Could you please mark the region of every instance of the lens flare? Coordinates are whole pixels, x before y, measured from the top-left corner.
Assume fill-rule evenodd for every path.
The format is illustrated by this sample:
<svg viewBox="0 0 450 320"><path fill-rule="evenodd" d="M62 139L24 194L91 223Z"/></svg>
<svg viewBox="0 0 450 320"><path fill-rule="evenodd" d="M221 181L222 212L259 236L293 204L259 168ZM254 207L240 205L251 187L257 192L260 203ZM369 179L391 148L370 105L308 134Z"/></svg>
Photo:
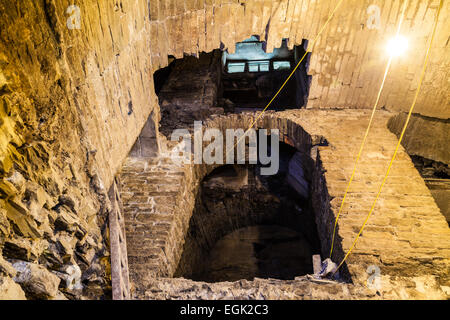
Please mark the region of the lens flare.
<svg viewBox="0 0 450 320"><path fill-rule="evenodd" d="M408 41L405 37L401 36L399 36L392 38L388 43L386 49L389 55L395 57L397 57L405 53L408 48Z"/></svg>

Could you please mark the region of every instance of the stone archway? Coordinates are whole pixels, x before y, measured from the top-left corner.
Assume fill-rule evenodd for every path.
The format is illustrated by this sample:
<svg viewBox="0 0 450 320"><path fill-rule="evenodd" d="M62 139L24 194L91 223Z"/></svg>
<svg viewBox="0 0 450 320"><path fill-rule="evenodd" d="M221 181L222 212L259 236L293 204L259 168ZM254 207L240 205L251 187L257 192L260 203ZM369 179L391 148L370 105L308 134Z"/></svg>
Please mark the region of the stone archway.
<svg viewBox="0 0 450 320"><path fill-rule="evenodd" d="M122 172L124 208L127 231L128 255L130 266L130 278L135 287L134 297L156 298L157 294L147 288L155 286L170 295L188 294L177 291L193 286L192 292L202 297L204 293L198 283L182 279L169 279L174 275L182 254L200 183L217 166L197 165L175 165L164 155L154 159L127 159ZM402 149L392 175L397 179L387 182L387 192L380 201L384 209L373 217L357 248L344 265L344 273L348 272L354 284L353 291L356 296L368 298L364 284L367 279L366 269L373 264L380 267L387 288L398 287L405 288L404 279L414 279L419 282L426 280L435 283L445 283L447 259L444 251L439 259L428 260L431 265L423 265L417 259L417 249L409 247L409 243L419 246L425 260L435 256L435 249L422 245L421 238L430 241L439 241L440 245L448 242L448 226L425 185L407 155ZM331 112L314 110L300 110L266 114L257 121L256 128L279 128L281 140L310 156L315 168L312 180L312 199L323 259L329 254L333 225L345 179L352 168L349 154L354 154L359 134L363 132L370 113L362 111ZM378 186L368 178L374 176L374 170L382 171L386 161L385 153L393 150L396 144L395 136L385 127L390 114L381 112L377 117L374 130L380 133L366 149L366 159L361 161L359 181L355 184L338 225L336 246L333 255L333 261L340 261L353 240L364 214L363 206ZM255 120L255 114L233 114L235 115L213 117L204 123L204 128L246 128ZM263 282L266 289L286 297L296 286L289 286L282 282ZM399 218L399 214L410 223L416 224L422 232L413 234L401 231L406 227ZM432 219L442 233L438 236L423 224L423 219ZM412 198L416 209L409 211L398 206L408 204ZM222 290L223 286L207 285L212 290ZM390 297L400 297L390 290L384 292ZM252 282L251 290L257 290L259 282ZM392 243L403 250L391 251ZM405 192L401 198L391 192ZM438 291L429 290L429 294L440 295ZM403 188L410 185L413 194ZM426 211L427 215L420 215L421 211ZM308 288L315 286L308 282ZM297 292L296 298L303 297ZM402 257L398 261L399 251ZM335 284L342 290L341 284Z"/></svg>
<svg viewBox="0 0 450 320"><path fill-rule="evenodd" d="M20 258L27 260L30 237L40 243L35 262L51 271L54 267L44 266L46 240L51 248L68 241L65 234L59 234L61 224L71 235L70 245L62 251L52 249L51 265L66 261L66 253L86 266L82 276L89 278L88 297L99 297L98 285L108 294L107 256L106 213L109 207L106 194L151 113L154 117L153 126L159 121L159 109L152 81L152 72L167 65L167 55L181 56L221 48L233 49L233 44L255 34L267 39L269 52L284 38L288 38L290 46L315 37L336 1L303 1L301 7L296 1L134 1L77 1L81 30L67 28L67 1L23 1L2 2L2 25L0 90L4 109L2 113L4 142L1 146L5 210L1 215L10 249L25 244L27 253ZM290 120L309 132L314 145L320 143L314 136L326 135L331 147L318 147L316 164L322 171L316 200L323 209L318 215L320 233L328 238L336 209L349 175L349 164L366 124L367 114L361 108L372 107L386 57L380 51L400 13L395 1L383 1L383 16L389 17L389 22L368 23L367 2L354 0L344 2L350 12L339 11L314 47L310 71L314 75L308 111L268 115L264 120L274 117L273 128L284 126ZM353 279L363 282L367 279L366 268L373 264L379 265L385 277L409 277L402 286L402 294L420 295L423 282L418 276L439 278L435 286L449 287L449 235L448 226L407 155L401 151L393 173L369 226L348 262ZM183 239L190 218L183 212L191 207L196 184L208 169L177 167L162 155L156 158L139 158L126 160L123 174L125 178L124 202L128 223L130 262L135 284L142 275L173 275L175 262L181 254L179 239ZM369 203L395 143L395 137L386 131L385 112L380 112L374 139L368 143L366 157L339 226L339 235L344 249L348 249ZM445 46L435 45L427 74L433 80L424 82L415 111L426 116L448 119L450 111L446 104L447 90L448 52ZM381 104L393 112L409 109L420 68L419 59L406 57L393 66L394 86L387 86ZM410 2L411 22L422 32L410 34L417 53L425 52L425 38L437 9L434 3ZM437 39L446 39L447 28L443 27L448 19L439 20ZM336 111L332 108L355 108L359 110ZM326 238L322 252L326 252L330 240ZM10 227L10 220L18 221L19 227ZM293 135L285 130L286 139L293 139ZM7 249L2 252L9 258L13 257ZM339 260L339 250L333 258Z"/></svg>
<svg viewBox="0 0 450 320"><path fill-rule="evenodd" d="M127 222L127 242L130 243L128 250L130 264L135 263L136 267L134 277L140 281L152 279L156 277L170 277L174 275L181 258L189 225L195 205L195 200L198 194L201 181L217 167L217 165L176 165L158 157L153 160L130 158L123 168L122 176L124 185L128 186L128 190L124 190L125 212L125 218ZM309 162L311 186L312 190L322 193L311 198L316 211L323 215L329 215L329 202L325 200L328 196L320 168L320 162L315 162L317 151L317 145L323 144L326 139L320 136L311 136L303 128L293 121L275 114L269 113L257 121L255 128L276 128L280 130L280 140L305 155ZM204 122L203 128L217 128L223 132L227 129L234 128L246 128L254 121L256 114L249 113L226 116L216 116ZM330 231L331 225L325 225L324 222L330 224L331 219L321 216L316 216L319 235L322 244L320 250L325 253L330 244L327 237ZM159 184L159 186L147 185L151 181ZM133 279L133 268L130 266L130 275ZM140 274L141 269L147 272Z"/></svg>

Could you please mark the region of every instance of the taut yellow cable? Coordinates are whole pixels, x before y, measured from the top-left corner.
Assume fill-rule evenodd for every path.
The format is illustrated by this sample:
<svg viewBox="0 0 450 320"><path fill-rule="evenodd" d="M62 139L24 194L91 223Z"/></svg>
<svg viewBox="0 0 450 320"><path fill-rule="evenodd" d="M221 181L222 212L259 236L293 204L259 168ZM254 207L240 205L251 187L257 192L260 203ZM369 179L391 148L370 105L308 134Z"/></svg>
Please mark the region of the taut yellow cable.
<svg viewBox="0 0 450 320"><path fill-rule="evenodd" d="M335 236L338 221L341 213L351 184L354 178L359 160L361 156L368 135L374 118L375 113L377 109L378 105L385 83L392 61L393 57L392 54L389 58L385 71L383 79L375 102L372 111L371 115L365 134L361 143L360 148L355 161L353 170L342 200L338 213L335 220L332 238L330 253L329 257L331 259L334 246ZM400 33L401 27L403 23L406 10L409 0L405 0L403 7L402 12L397 29L396 36L397 38Z"/></svg>
<svg viewBox="0 0 450 320"><path fill-rule="evenodd" d="M242 136L238 140L234 146L235 148L239 143L246 135L250 129L252 129L258 120L264 113L271 104L279 94L298 68L303 60L304 60L308 53L312 52L312 49L317 40L331 20L340 6L344 0L340 0L330 15L325 23L321 28L316 36L308 47L305 53L295 67L283 84L266 106L260 113L254 121ZM228 155L229 149L226 155Z"/></svg>
<svg viewBox="0 0 450 320"><path fill-rule="evenodd" d="M422 85L428 63L430 53L433 41L434 41L436 31L439 18L443 5L443 0L440 0L440 2L435 22L434 24L430 41L427 51L423 67L421 73L418 86L416 90L415 95L402 131L392 158L390 162L383 180L379 188L377 195L367 216L351 247L348 251L341 263L338 266L335 272L341 267L354 248L364 228L372 213L386 181L400 146L408 124L417 101L418 96Z"/></svg>

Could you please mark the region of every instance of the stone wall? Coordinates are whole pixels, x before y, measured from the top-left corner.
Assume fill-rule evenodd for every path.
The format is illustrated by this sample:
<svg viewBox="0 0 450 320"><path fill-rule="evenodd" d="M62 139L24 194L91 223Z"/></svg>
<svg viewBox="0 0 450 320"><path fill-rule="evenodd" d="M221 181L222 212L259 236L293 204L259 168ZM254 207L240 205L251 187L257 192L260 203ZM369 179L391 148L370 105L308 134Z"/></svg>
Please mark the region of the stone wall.
<svg viewBox="0 0 450 320"><path fill-rule="evenodd" d="M449 119L445 120L426 117L414 114L411 118L403 139L402 144L408 153L412 157L416 167L420 172L432 194L436 202L450 225L450 208L449 204L450 194L450 150L447 145L450 135L450 123ZM407 117L406 113L400 113L390 118L388 124L388 129L399 137Z"/></svg>
<svg viewBox="0 0 450 320"><path fill-rule="evenodd" d="M450 231L444 217L436 205L428 189L405 151L401 149L375 210L353 253L349 257L342 271L349 276L355 285L364 286L368 276L367 268L372 265L378 266L386 282L382 295L406 299L429 297L443 297L449 286L448 269L450 265ZM190 281L158 279L172 276L181 254L190 218L192 214L199 183L204 175L211 171L200 165L177 167L167 158L163 157L137 161L129 158L123 172L124 205L127 229L127 237L131 237L129 248L131 281L135 287L133 298L174 297L182 293L169 283L188 287L192 285ZM329 253L334 222L353 164L356 152L370 113L362 111L334 111L300 110L267 114L256 122L258 127L280 128L282 139L304 152L313 148L313 157L318 168L312 193L316 204L316 221L322 246L321 254L324 259ZM338 224L336 244L332 260L340 262L361 227L378 188L396 144L396 137L388 131L386 125L391 113L380 112L377 117ZM254 119L252 113L226 116L213 116L204 126L218 128L247 127ZM190 297L204 297L209 288L197 281ZM213 291L228 288L229 284L219 283ZM431 287L422 288L423 280L432 283ZM354 298L363 298L368 296L355 294Z"/></svg>
<svg viewBox="0 0 450 320"><path fill-rule="evenodd" d="M0 242L5 258L19 258L53 271L64 273L67 266L80 265L82 277L91 289L82 295L99 298L109 290L107 234L105 230L108 207L106 192L153 110L155 119L159 119L159 109L153 87L152 72L167 65L168 54L180 58L185 54L194 54L219 48L234 50L234 44L256 34L267 40L268 51L278 46L282 37L290 38L290 46L301 43L302 39L313 39L332 8L334 1L272 1L196 0L106 1L77 0L80 16L80 29L67 27L76 24L76 11L66 11L73 2L68 0L18 1L1 0L0 5L0 72L1 126L0 163L1 185ZM400 10L400 0L372 1L349 0L345 2L313 50L309 72L313 77L308 108L369 108L372 104L386 59L381 45L393 34ZM396 60L380 104L390 110L406 111L413 95L432 22L436 13L437 0L410 2L404 27L411 46L410 55ZM448 42L445 25L450 11L446 1L426 77L416 110L420 114L444 119L449 117L447 76L449 67ZM373 3L379 5L381 14L380 29L369 29L367 7ZM2 275L7 281L14 273L8 264L2 262ZM66 296L81 297L75 291Z"/></svg>
<svg viewBox="0 0 450 320"><path fill-rule="evenodd" d="M405 133L402 143L409 155L416 155L428 159L450 165L450 149L445 147L448 143L448 140L450 136L450 119L443 120L435 118L424 117L419 115L412 115ZM388 123L388 129L399 137L407 117L407 113L399 113L391 118Z"/></svg>
<svg viewBox="0 0 450 320"><path fill-rule="evenodd" d="M0 248L2 252L0 275L3 283L8 282L10 277L20 284L28 298L77 298L86 297L94 299L111 296L110 291L108 233L106 225L109 204L107 200L104 177L99 168L96 158L101 152L90 143L86 133L89 124L83 121L79 114L94 106L89 102L85 95L87 60L82 57L86 52L66 38L70 31L63 27L64 13L68 3L56 4L52 1L1 1L0 54L1 144L0 149L1 177ZM75 286L70 285L70 278L74 279Z"/></svg>
<svg viewBox="0 0 450 320"><path fill-rule="evenodd" d="M161 132L169 139L174 129L192 129L195 121L200 121L207 118L213 114L224 114L224 109L217 106L221 68L220 61L221 54L219 50L216 50L211 53L201 53L198 59L194 57L187 57L175 61L169 76L158 95L159 101L161 108L161 120L160 122Z"/></svg>
<svg viewBox="0 0 450 320"><path fill-rule="evenodd" d="M439 286L433 277L394 278L387 276L382 276L380 282L383 289L379 291L361 285L314 279L310 276L306 276L287 281L281 280L256 278L252 281L243 280L232 282L220 282L212 283L198 282L181 278L171 279L155 279L148 284L148 289L140 299L163 300L171 299L206 300L224 299L229 300L356 300L362 299L379 300L385 299L390 300L408 299L415 300L426 300L445 299L446 295L440 290L436 290Z"/></svg>
<svg viewBox="0 0 450 320"><path fill-rule="evenodd" d="M279 172L272 176L260 176L261 167L257 165L239 165L231 166L219 167L201 181L189 223L189 228L184 239L183 253L178 263L174 277L184 277L194 279L204 279L205 262L208 258L210 252L220 239L239 229L251 226L270 225L282 226L296 232L307 241L309 247L316 253L320 252L319 240L317 236L314 211L308 200L309 191L306 195L306 199L301 199L299 195L289 188L286 181L287 162L284 168L280 167ZM281 153L280 162L289 160L292 154ZM312 263L310 254L308 258L307 265ZM238 257L244 261L251 257ZM313 171L314 167L305 169Z"/></svg>
<svg viewBox="0 0 450 320"><path fill-rule="evenodd" d="M150 8L151 27L153 39L168 39L151 48L154 65L165 65L166 54L172 54L181 59L184 53L191 54L223 47L233 53L235 42L244 40L250 35L259 35L261 39L267 39L268 52L281 44L281 38L289 38L291 47L295 44L300 45L303 39L312 40L333 9L336 1L305 1L283 0L279 1L257 0L241 2L230 0L216 0L190 1L152 1ZM385 44L394 35L401 11L402 1L368 1L353 0L345 1L313 49L309 71L312 76L309 107L332 108L370 108L374 102L387 60ZM406 55L395 60L380 103L390 110L405 111L409 108L416 87L433 22L437 12L438 1L410 1L406 13L405 22L401 31L409 40L409 49ZM446 75L449 67L448 42L445 24L450 11L449 3L445 3L442 11L426 77L416 109L418 113L445 119L449 117L448 102Z"/></svg>

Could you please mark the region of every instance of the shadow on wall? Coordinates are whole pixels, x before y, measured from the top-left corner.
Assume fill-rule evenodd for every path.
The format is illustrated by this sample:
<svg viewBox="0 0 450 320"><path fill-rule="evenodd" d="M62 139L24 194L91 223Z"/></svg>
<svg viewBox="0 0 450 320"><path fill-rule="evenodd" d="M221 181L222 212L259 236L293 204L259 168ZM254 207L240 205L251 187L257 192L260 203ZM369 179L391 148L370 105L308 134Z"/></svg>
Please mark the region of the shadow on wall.
<svg viewBox="0 0 450 320"><path fill-rule="evenodd" d="M155 118L155 112L152 112L150 115L137 139L130 152L129 157L134 158L149 158L156 157L160 152L160 145L158 137L158 130L155 123L158 123L158 119Z"/></svg>

